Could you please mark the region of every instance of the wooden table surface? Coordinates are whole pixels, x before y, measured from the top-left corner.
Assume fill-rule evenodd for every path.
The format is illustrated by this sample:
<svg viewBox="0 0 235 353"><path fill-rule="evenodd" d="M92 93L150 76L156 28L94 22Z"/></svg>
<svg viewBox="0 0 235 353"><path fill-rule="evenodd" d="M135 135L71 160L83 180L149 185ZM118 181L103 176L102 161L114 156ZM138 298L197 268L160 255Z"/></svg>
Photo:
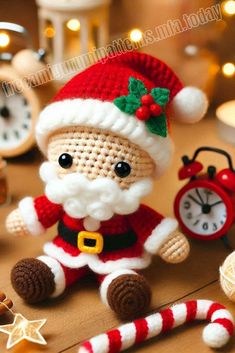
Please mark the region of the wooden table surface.
<svg viewBox="0 0 235 353"><path fill-rule="evenodd" d="M90 277L72 287L62 298L38 305L30 306L24 303L13 291L10 281L10 272L13 265L21 258L39 256L42 251L42 246L45 241L52 238L55 233L55 228L51 229L46 236L40 237L16 238L7 234L4 225L5 217L16 205L19 200L27 195L35 196L41 194L43 187L38 176L38 167L41 158L38 152L33 152L25 157L10 161L8 167L9 186L13 199L11 205L0 208L0 290L5 291L14 302L14 310L23 314L29 319L47 318L47 324L42 328L42 332L48 343L46 347L24 342L17 345L11 352L22 353L48 352L53 353L63 352L70 353L76 353L80 342L103 331L117 326L120 322L116 319L113 313L101 303L96 285ZM151 267L143 272L151 284L153 292L152 310L157 310L167 306L172 303L179 302L189 299L205 298L219 301L227 306L235 316L235 304L229 302L221 290L218 281L218 268L228 253L219 240L211 242L190 241L191 245L191 255L184 263L177 265L170 265L155 257ZM173 200L177 190L185 183L177 181L177 171L181 164L180 157L186 153L191 155L198 146L209 145L225 148L234 156L235 149L224 143L218 138L214 118L210 117L194 126L174 125L172 134L176 144L176 152L172 166L164 177L155 183L154 191L144 202L166 215L173 215ZM201 334L206 322L185 326L147 342L128 352L163 353L179 352L188 353L206 353L212 351L201 341ZM206 153L202 160L206 165L214 163L221 169L225 164L224 159ZM0 333L0 352L5 353L7 337L5 334ZM235 338L220 352L235 352ZM235 245L233 237L234 230L231 230L229 235L231 242Z"/></svg>

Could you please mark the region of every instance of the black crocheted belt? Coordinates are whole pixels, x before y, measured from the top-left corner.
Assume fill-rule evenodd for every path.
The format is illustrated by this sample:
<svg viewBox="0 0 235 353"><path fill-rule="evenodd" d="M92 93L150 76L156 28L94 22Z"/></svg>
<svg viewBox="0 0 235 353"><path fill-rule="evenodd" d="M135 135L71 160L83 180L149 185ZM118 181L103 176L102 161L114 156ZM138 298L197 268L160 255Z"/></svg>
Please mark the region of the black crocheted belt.
<svg viewBox="0 0 235 353"><path fill-rule="evenodd" d="M120 250L131 247L133 245L137 242L137 237L135 233L133 231L129 230L127 233L111 235L102 235L103 241L103 250L101 251L111 251ZM64 221L60 221L58 225L58 233L61 238L62 238L68 243L74 246L75 247L77 247L78 241L79 232L74 230L72 230L66 226L63 222ZM92 248L96 246L94 239L88 239L90 238L86 239L86 243L85 245Z"/></svg>

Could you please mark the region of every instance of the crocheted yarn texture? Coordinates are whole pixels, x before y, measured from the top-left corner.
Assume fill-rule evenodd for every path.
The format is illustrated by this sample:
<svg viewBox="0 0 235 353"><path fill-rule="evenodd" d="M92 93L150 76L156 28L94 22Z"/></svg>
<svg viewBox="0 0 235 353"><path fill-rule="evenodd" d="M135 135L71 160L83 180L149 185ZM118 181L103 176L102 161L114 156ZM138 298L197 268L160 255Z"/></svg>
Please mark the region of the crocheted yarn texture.
<svg viewBox="0 0 235 353"><path fill-rule="evenodd" d="M99 62L77 75L62 88L51 103L41 112L36 129L36 135L39 146L49 160L40 167L40 176L45 184L45 194L35 198L27 197L20 201L18 210L13 211L7 218L7 227L9 232L19 235L30 233L35 236L41 235L49 228L58 223L56 237L44 245L44 255L36 259L26 259L19 262L12 270L12 283L17 293L28 302L35 302L61 295L67 287L78 281L90 271L94 273L100 284L100 292L102 301L113 309L120 317L133 316L147 310L151 295L150 289L144 278L136 272L149 266L153 255L157 254L170 263L177 263L183 261L189 253L189 245L187 239L177 230L178 222L170 217L165 217L149 207L141 204L141 199L151 192L153 184L153 176L162 174L169 164L172 154L169 116L193 122L202 118L208 106L204 95L199 89L191 87L185 88L172 70L163 62L146 54L131 52L113 58L107 57L105 63Z"/></svg>
<svg viewBox="0 0 235 353"><path fill-rule="evenodd" d="M69 169L63 169L58 167L58 175L62 176L75 171L83 174L93 181L99 176L104 177L108 177L119 183L122 188L126 188L135 182L153 174L154 170L154 163L150 156L138 146L130 141L126 138L117 135L97 128L76 126L74 127L63 128L56 131L49 137L48 144L48 157L51 162L57 163L58 157L63 153L69 153L73 159L73 166ZM131 173L125 178L120 178L115 174L113 166L120 161L124 161L131 165Z"/></svg>
<svg viewBox="0 0 235 353"><path fill-rule="evenodd" d="M210 320L211 322L204 328L202 337L205 344L212 348L219 348L225 345L230 339L233 334L234 328L234 323L233 318L229 311L226 310L224 306L218 303L207 300L193 300L183 303L177 304L158 313L155 313L144 318L126 324L105 333L92 338L88 341L84 342L79 349L77 353L117 353L125 350L144 341L163 333L171 330L176 327L181 326L182 324L196 320Z"/></svg>
<svg viewBox="0 0 235 353"><path fill-rule="evenodd" d="M130 87L130 78L145 86L146 92L151 92L152 89L163 89L169 91L169 95L166 106L160 106L169 115L190 122L200 120L207 110L207 100L203 92L196 88L190 87L184 88L178 77L165 63L151 56L136 52L128 52L113 58L111 57L106 58L105 63L99 62L77 75L62 88L51 104L44 109L40 115L36 130L36 137L40 148L47 156L47 148L48 136L54 131L63 127L74 126L84 126L95 127L115 133L126 138L139 146L148 153L156 164L156 171L158 175L162 174L168 165L172 154L172 142L168 132L166 138L152 133L146 128L145 121L140 120L135 113L129 114L118 108L115 104L115 100L128 95ZM142 92L135 88L135 95L140 96L134 100L141 99ZM160 117L155 117L156 124ZM169 116L167 122L169 128ZM133 111L129 109L124 111Z"/></svg>

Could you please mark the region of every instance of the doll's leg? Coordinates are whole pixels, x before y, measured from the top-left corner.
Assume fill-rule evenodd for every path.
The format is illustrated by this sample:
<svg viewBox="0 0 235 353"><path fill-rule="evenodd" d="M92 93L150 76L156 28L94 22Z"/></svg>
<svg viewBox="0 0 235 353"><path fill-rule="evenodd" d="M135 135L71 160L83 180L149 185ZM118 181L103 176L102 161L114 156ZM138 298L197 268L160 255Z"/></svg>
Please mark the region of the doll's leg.
<svg viewBox="0 0 235 353"><path fill-rule="evenodd" d="M66 268L55 259L51 257L42 255L36 259L30 258L21 260L13 267L11 274L11 279L13 287L20 297L30 303L34 303L39 302L49 297L54 298L62 294L66 288L87 274L87 268L75 269Z"/></svg>
<svg viewBox="0 0 235 353"><path fill-rule="evenodd" d="M144 313L148 308L150 303L151 297L151 290L149 285L144 277L131 270L117 270L112 273L105 276L98 276L98 279L101 284L100 287L100 292L102 301L113 310L114 310L119 317L123 319L130 319L138 316Z"/></svg>

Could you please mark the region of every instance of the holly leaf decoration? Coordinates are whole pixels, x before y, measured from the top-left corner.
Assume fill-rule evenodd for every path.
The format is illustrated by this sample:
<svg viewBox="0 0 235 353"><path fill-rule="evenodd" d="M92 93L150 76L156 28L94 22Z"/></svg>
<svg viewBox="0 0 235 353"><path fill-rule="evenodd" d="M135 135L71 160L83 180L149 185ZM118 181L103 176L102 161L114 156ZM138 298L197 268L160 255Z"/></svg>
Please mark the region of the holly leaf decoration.
<svg viewBox="0 0 235 353"><path fill-rule="evenodd" d="M153 88L150 93L153 98L155 102L156 103L163 107L167 104L169 100L169 96L170 92L168 89L164 88Z"/></svg>
<svg viewBox="0 0 235 353"><path fill-rule="evenodd" d="M135 114L137 118L141 120L145 120L146 128L152 133L158 135L162 137L166 137L168 132L167 129L167 121L166 116L164 112L157 116L150 116L150 108L147 103L143 103L141 98L145 95L151 95L155 103L160 105L163 109L169 100L170 91L165 88L153 88L149 93L142 81L133 77L130 77L128 87L129 95L116 98L113 102L119 110L133 116ZM141 106L145 106L145 111L147 108L147 119L143 119L139 114L138 108L143 107Z"/></svg>
<svg viewBox="0 0 235 353"><path fill-rule="evenodd" d="M143 95L147 94L148 92L144 84L141 80L137 79L133 78L135 77L130 77L129 79L129 83L128 88L130 95L134 95L135 97L140 99Z"/></svg>
<svg viewBox="0 0 235 353"><path fill-rule="evenodd" d="M151 133L156 134L162 137L167 137L167 123L165 114L164 113L157 117L150 117L146 122L147 129L151 132Z"/></svg>
<svg viewBox="0 0 235 353"><path fill-rule="evenodd" d="M135 113L137 109L141 106L141 101L134 95L130 95L126 96L123 96L119 97L114 100L114 103L121 111L131 115Z"/></svg>

